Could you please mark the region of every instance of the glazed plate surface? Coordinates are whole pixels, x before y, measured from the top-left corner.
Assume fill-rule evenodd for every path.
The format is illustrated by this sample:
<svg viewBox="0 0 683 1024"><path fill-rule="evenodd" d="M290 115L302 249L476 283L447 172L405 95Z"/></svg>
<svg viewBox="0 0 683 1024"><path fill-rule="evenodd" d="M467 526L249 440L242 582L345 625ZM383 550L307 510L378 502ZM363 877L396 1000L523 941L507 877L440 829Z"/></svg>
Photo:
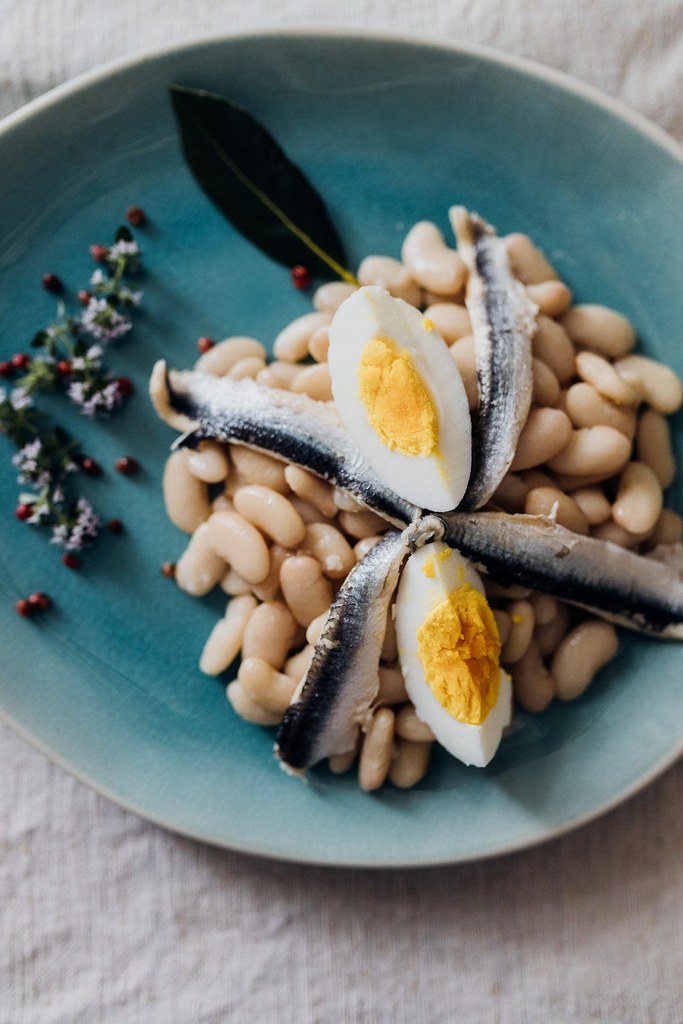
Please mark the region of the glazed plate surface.
<svg viewBox="0 0 683 1024"><path fill-rule="evenodd" d="M683 324L683 164L677 147L657 130L585 89L542 69L493 54L389 37L287 34L214 39L108 68L58 90L8 119L0 131L0 359L22 350L54 314L54 300L39 287L43 272L56 271L73 293L85 285L93 267L87 245L110 238L131 203L146 209L150 225L137 233L145 258L144 303L132 334L111 352L110 364L134 380L137 392L122 414L93 424L55 398L47 406L108 471L82 486L102 515L124 519L127 531L93 548L80 572L68 572L44 534L14 520L16 486L10 441L0 438L0 606L0 712L7 721L54 760L119 803L172 830L227 847L272 857L337 865L418 866L491 856L546 840L609 809L665 769L683 750L682 648L623 635L618 658L578 703L552 706L543 716L521 716L488 770L468 769L439 752L426 779L414 791L362 795L352 778L314 771L307 786L284 776L271 756L273 734L237 720L226 703L224 683L201 676L196 659L222 605L221 595L193 601L160 575L160 564L178 558L185 540L163 514L160 480L172 433L155 418L145 393L150 368L160 356L181 368L195 361L197 337L249 334L270 345L281 327L311 306L291 285L287 271L267 260L228 225L199 191L182 160L166 89L171 82L213 90L240 102L263 121L318 188L346 242L352 267L368 252L398 256L405 230L418 219L433 219L447 232L447 207L460 202L480 212L503 232L527 231L547 254L579 300L613 305L634 321L641 350L683 371L680 331ZM38 588L51 591L57 606L39 622L22 620L12 609L17 598ZM127 479L113 472L113 461L126 453L139 459L143 472ZM683 510L680 484L669 503Z"/></svg>

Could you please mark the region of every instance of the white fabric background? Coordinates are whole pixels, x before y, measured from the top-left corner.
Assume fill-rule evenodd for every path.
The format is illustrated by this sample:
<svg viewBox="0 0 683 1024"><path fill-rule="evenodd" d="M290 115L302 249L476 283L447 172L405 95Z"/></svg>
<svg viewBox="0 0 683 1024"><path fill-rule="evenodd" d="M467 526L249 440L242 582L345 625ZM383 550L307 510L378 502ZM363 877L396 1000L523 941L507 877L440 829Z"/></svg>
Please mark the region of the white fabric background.
<svg viewBox="0 0 683 1024"><path fill-rule="evenodd" d="M215 850L163 833L82 787L2 727L0 750L0 1024L96 1024L114 1022L301 1024L413 1024L417 1022L485 1024L681 1024L683 1014L683 762L637 797L597 822L538 849L484 863L424 871L385 873L337 871L282 865ZM683 141L683 4L674 0L351 0L344 7L310 0L192 0L121 0L107 4L70 0L0 0L0 114L5 114L60 82L113 57L206 32L270 26L329 25L387 28L486 44L553 65L620 97Z"/></svg>

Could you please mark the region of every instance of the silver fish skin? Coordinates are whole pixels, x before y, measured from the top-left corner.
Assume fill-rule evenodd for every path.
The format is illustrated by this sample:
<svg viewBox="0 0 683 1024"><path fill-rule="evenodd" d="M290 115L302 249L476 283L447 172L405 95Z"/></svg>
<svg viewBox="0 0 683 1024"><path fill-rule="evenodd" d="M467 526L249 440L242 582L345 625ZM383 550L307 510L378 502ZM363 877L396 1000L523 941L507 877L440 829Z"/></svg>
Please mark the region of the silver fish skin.
<svg viewBox="0 0 683 1024"><path fill-rule="evenodd" d="M489 512L464 513L459 511L439 515L447 530L444 539L500 582L516 582L563 599L627 628L661 638L683 640L683 586L679 571L650 557L635 554L613 544L575 534L542 517ZM401 527L417 522L421 511L393 494L368 468L327 405L297 396L260 387L249 381L231 381L189 373L168 375L163 362L156 365L149 388L159 415L177 429L194 429L201 412L201 437L232 439L288 460L347 489L354 497ZM207 385L212 394L210 405L202 410L199 391L205 381L225 382L220 390ZM214 408L217 390L220 397L235 397L235 409ZM300 443L291 438L292 416L306 434ZM249 393L260 405L241 414ZM334 442L344 438L343 455ZM286 412L276 412L281 401ZM292 414L292 406L302 411ZM287 445L295 451L285 452Z"/></svg>
<svg viewBox="0 0 683 1024"><path fill-rule="evenodd" d="M443 540L482 566L485 572L504 584L518 583L560 598L614 623L662 639L683 640L683 580L676 565L640 555L612 543L576 534L543 517L480 512L476 513L450 513L439 516L445 527Z"/></svg>
<svg viewBox="0 0 683 1024"><path fill-rule="evenodd" d="M154 368L150 383L150 393L158 415L172 426L189 432L181 443L191 444L207 438L234 442L266 452L281 460L303 467L349 493L360 503L401 528L421 517L421 510L392 492L364 460L340 421L333 407L303 395L259 385L250 379L236 381L226 377L219 378L191 371L169 371L161 360Z"/></svg>
<svg viewBox="0 0 683 1024"><path fill-rule="evenodd" d="M468 487L458 509L466 511L482 508L495 492L513 460L519 436L529 413L533 386L531 339L536 328L537 307L529 298L522 283L512 274L504 242L486 222L463 207L451 207L449 216L457 241L458 251L467 267L466 305L471 319L475 348L479 394L479 407L473 422L473 466Z"/></svg>
<svg viewBox="0 0 683 1024"><path fill-rule="evenodd" d="M316 645L312 662L297 700L285 712L277 737L275 751L286 771L301 772L329 756L349 752L356 743L359 727L365 723L379 688L379 664L389 606L398 582L400 571L405 558L419 546L441 536L444 527L434 516L425 519L401 532L391 531L378 541L353 569L336 595L323 631Z"/></svg>

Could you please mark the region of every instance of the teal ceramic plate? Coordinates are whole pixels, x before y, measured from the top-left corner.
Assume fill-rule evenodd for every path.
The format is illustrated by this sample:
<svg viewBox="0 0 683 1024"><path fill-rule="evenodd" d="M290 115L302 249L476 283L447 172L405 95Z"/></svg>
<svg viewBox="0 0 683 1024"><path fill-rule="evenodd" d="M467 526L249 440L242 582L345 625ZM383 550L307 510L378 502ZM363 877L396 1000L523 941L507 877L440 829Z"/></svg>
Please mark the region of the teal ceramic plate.
<svg viewBox="0 0 683 1024"><path fill-rule="evenodd" d="M180 833L260 855L338 865L421 865L477 858L532 845L600 814L642 786L678 756L683 746L683 696L681 648L624 636L618 658L579 702L522 718L489 770L469 769L438 755L426 780L414 791L362 795L352 779L314 772L307 786L284 776L271 757L272 734L236 720L226 703L223 684L200 675L196 658L222 602L190 600L159 574L159 565L182 551L183 537L165 520L159 482L171 435L152 413L145 394L149 369L161 355L179 367L192 364L198 335L252 334L269 343L288 320L308 310L308 299L292 288L287 272L260 255L225 223L196 187L181 159L165 87L172 82L204 87L237 99L267 124L324 195L355 264L368 252L398 254L405 228L418 219L433 219L447 231L446 210L455 201L474 207L504 231L528 231L552 260L579 300L603 302L622 310L636 324L644 351L683 369L678 339L683 319L683 163L674 143L641 119L551 72L495 54L393 38L301 34L214 39L107 68L52 93L7 120L0 134L0 284L2 357L22 349L52 315L55 303L39 286L43 271L56 271L70 289L82 288L93 268L86 246L108 237L130 203L145 207L151 223L139 236L145 253L144 310L132 335L111 356L118 370L134 379L137 393L125 412L106 424L88 422L56 402L50 407L108 471L86 489L102 514L126 520L126 533L99 545L79 573L66 571L45 536L13 519L15 489L10 443L1 438L0 703L4 718L52 759L127 808ZM16 598L37 588L51 591L57 606L39 622L22 620L12 611ZM135 455L144 469L134 478L119 477L110 467L123 454ZM680 488L670 500L682 509Z"/></svg>

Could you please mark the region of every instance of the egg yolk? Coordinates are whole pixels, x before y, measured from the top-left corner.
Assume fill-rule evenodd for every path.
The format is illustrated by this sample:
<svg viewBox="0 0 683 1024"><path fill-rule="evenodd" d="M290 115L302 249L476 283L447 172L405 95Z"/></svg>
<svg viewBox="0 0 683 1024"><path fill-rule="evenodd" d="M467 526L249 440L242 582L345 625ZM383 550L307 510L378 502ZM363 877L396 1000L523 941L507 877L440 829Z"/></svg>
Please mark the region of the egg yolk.
<svg viewBox="0 0 683 1024"><path fill-rule="evenodd" d="M500 682L500 638L493 614L484 596L467 583L463 583L432 609L417 631L418 653L427 682L439 703L457 720L472 725L481 725L497 702Z"/></svg>
<svg viewBox="0 0 683 1024"><path fill-rule="evenodd" d="M378 336L372 338L363 348L358 373L359 395L365 407L370 423L383 443L391 450L409 456L431 456L436 452L438 440L438 415L432 399L407 350L401 349L389 338Z"/></svg>

